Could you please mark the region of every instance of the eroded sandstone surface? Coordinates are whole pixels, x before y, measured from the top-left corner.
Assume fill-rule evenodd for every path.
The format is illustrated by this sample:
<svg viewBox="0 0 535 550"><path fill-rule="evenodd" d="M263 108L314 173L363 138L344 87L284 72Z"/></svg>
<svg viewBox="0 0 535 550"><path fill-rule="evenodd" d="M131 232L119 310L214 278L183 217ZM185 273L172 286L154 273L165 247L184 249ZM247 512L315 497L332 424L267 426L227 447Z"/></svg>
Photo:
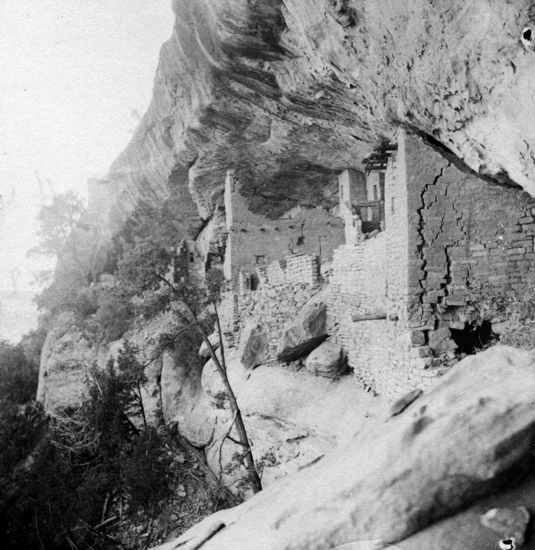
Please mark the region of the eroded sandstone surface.
<svg viewBox="0 0 535 550"><path fill-rule="evenodd" d="M244 0L173 0L176 22L171 39L163 46L154 87L154 99L132 141L111 168L109 179L117 198L110 216L114 221L125 215L139 200L158 201L168 194L168 184L180 190L185 232L195 233L199 229L198 206L201 218L209 218L220 201L225 170L234 168L245 184L244 192L253 210L275 217L297 204L333 206L337 172L348 167L362 168L362 161L379 141L390 139L400 125L407 126L445 146L474 171L534 191L532 181L535 115L532 92L535 82L535 53L523 34L535 28L535 14L529 0L465 2L461 0L443 2L379 0L375 1L328 0L260 0L252 3Z"/></svg>
<svg viewBox="0 0 535 550"><path fill-rule="evenodd" d="M391 544L403 549L416 548L492 548L509 535L482 526L480 515L503 505L510 509L532 504L532 495L514 488L528 475L535 432L535 412L533 405L535 374L533 353L506 347L496 347L459 363L430 391L419 398L398 416L389 419L382 429L365 429L345 445L314 464L270 487L236 508L214 514L173 542L160 546L159 550L184 549L286 549L320 550L363 542L363 548L384 548ZM466 522L479 524L474 529L458 527ZM479 500L502 490L503 495ZM450 516L447 520L430 527L436 522ZM533 485L529 479L525 488Z"/></svg>

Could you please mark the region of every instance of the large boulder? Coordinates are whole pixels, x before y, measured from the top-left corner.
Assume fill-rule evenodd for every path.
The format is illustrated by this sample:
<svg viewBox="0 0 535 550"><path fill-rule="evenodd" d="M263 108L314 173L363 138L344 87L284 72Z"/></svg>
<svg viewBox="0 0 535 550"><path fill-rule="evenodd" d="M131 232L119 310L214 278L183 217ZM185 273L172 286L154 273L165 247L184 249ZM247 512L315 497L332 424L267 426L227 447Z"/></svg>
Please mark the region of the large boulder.
<svg viewBox="0 0 535 550"><path fill-rule="evenodd" d="M263 363L265 359L268 345L268 336L263 326L253 320L249 320L245 325L240 334L239 351L240 360L244 368L251 369Z"/></svg>
<svg viewBox="0 0 535 550"><path fill-rule="evenodd" d="M532 402L535 389L535 353L504 347L494 347L478 355L467 358L451 369L432 390L424 394L397 416L390 418L381 430L369 429L356 436L345 449L330 454L318 462L271 486L236 508L217 513L199 524L176 540L158 547L160 550L201 548L205 550L262 550L288 548L295 550L320 550L351 544L378 541L384 546L397 544L440 520L461 512L487 495L491 495L476 517L480 527L497 548L499 534L481 525L480 516L493 508L505 508L497 497L498 491L505 490L504 496L530 470L532 449L535 439L535 409ZM449 545L439 544L399 546L404 549L483 548L479 545L466 544L466 533L458 529ZM516 507L534 504L531 496L517 492ZM527 544L532 543L527 532Z"/></svg>
<svg viewBox="0 0 535 550"><path fill-rule="evenodd" d="M213 359L210 359L204 366L202 370L201 384L204 391L211 399L218 401L225 398L227 392L220 373ZM218 349L216 355L220 363L222 362L221 353Z"/></svg>
<svg viewBox="0 0 535 550"><path fill-rule="evenodd" d="M88 341L73 314L65 313L60 316L53 328L47 335L41 354L38 387L36 399L44 405L46 411L50 413L56 410L61 410L71 406L75 407L81 404L87 389L85 382L87 374L86 370L92 366L98 355L98 348Z"/></svg>
<svg viewBox="0 0 535 550"><path fill-rule="evenodd" d="M177 351L167 351L163 354L161 377L162 414L166 424L177 423L180 434L195 446L200 447L207 445L212 438L217 421L215 412L210 400L201 387L201 366L185 361Z"/></svg>
<svg viewBox="0 0 535 550"><path fill-rule="evenodd" d="M326 306L321 297L314 297L305 305L296 318L289 321L284 328L281 340L278 347L277 354L277 360L287 362L295 360L307 354L314 349L327 338L326 323Z"/></svg>
<svg viewBox="0 0 535 550"><path fill-rule="evenodd" d="M310 353L306 360L306 367L307 371L313 374L323 376L330 378L337 378L345 371L346 365L343 349L339 344L330 340L326 340Z"/></svg>

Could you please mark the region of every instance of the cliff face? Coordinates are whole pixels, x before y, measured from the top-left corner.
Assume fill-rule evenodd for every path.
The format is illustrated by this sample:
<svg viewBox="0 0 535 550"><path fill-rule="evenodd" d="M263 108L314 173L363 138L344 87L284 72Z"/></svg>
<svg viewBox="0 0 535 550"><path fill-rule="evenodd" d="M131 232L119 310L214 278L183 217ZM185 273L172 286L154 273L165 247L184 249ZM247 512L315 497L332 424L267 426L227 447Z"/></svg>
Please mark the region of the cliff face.
<svg viewBox="0 0 535 550"><path fill-rule="evenodd" d="M347 167L362 168L362 161L381 140L389 139L399 125L409 126L447 147L476 172L535 191L529 175L534 166L535 122L532 93L535 82L535 54L529 45L535 29L535 11L528 0L414 1L281 0L173 0L176 22L171 39L163 46L155 83L153 101L129 146L113 165L109 175L118 197L112 217L123 217L139 200L158 201L167 195L169 185L182 190L185 231L195 235L199 227L197 205L202 218L208 218L221 198L225 170L234 167L244 184L243 192L254 211L276 217L296 204L333 206L337 172Z"/></svg>

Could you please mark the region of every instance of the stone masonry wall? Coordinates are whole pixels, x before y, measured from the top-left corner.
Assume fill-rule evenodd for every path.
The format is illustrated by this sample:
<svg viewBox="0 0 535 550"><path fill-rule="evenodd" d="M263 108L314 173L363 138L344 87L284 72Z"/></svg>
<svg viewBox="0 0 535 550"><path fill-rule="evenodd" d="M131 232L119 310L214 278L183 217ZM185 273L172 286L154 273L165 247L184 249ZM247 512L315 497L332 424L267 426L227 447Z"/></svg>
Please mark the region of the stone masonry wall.
<svg viewBox="0 0 535 550"><path fill-rule="evenodd" d="M362 321L357 323L353 322L352 315L385 311L387 245L385 233L381 233L374 238L365 240L353 246L349 245L341 247L334 252L333 269L327 302L328 330L334 340L338 342L347 352L349 366L353 369L356 376L366 385L376 389L376 380L380 377L378 372L383 362L386 349L384 338L385 320Z"/></svg>
<svg viewBox="0 0 535 550"><path fill-rule="evenodd" d="M273 220L251 212L247 206L246 199L240 195L239 182L232 172L228 173L226 182L225 199L225 206L227 214L227 228L229 233L225 263L225 273L232 282L233 288L237 287L239 271L254 273L257 267L266 266L272 262L293 254L313 254L324 260L332 258L333 250L344 242L344 228L342 220L331 215L325 210L320 208L308 209L299 209L291 217Z"/></svg>
<svg viewBox="0 0 535 550"><path fill-rule="evenodd" d="M408 268L410 261L408 254L408 241L406 171L404 147L401 143L398 153L390 160L385 180L385 230L372 239L364 239L363 234L355 246L345 245L335 251L328 304L329 327L335 339L348 351L348 363L357 378L367 387L391 400L417 387L425 388L431 384L436 373L429 369L430 362L428 350L415 349L411 344L408 322ZM356 322L351 319L353 314L375 313L384 313L385 318Z"/></svg>
<svg viewBox="0 0 535 550"><path fill-rule="evenodd" d="M450 329L464 329L465 311L464 304L469 293L467 286L472 277L502 286L504 292L522 292L528 279L533 277L535 262L533 239L535 232L535 199L523 191L486 182L474 175L461 171L417 137L410 134L403 138L406 144L407 182L409 214L409 257L413 258L409 271L408 285L410 290L409 316L413 345L428 346L436 357L449 353L456 347L450 337Z"/></svg>
<svg viewBox="0 0 535 550"><path fill-rule="evenodd" d="M415 388L428 388L455 360L455 346L450 330L464 328L470 279L477 278L502 286L505 292L522 292L528 280L534 278L535 199L517 189L491 184L470 173L461 170L417 136L400 132L397 151L389 160L385 180L384 211L384 231L366 235L349 209L346 218L353 220L348 242L336 248L343 235L341 224L322 211L307 211L295 214L294 218L263 224L262 218L248 212L237 194L230 210L230 218L233 273L256 267L260 284L256 292L246 291L239 296L234 295L233 310L240 323L252 316L264 325L270 336L270 360L274 360L276 347L283 326L318 289L320 261L328 263L330 254L334 249L330 282L326 295L329 334L347 350L349 366L364 385L391 400ZM311 243L327 243L313 254L295 254L266 266L255 266L251 256L264 250L263 261L282 258L286 250L298 250L312 234ZM367 315L377 318L363 320ZM298 222L303 223L295 233Z"/></svg>
<svg viewBox="0 0 535 550"><path fill-rule="evenodd" d="M318 268L318 257L311 255L298 255L288 257L284 260L275 262L261 269L260 284L257 290L247 292L239 296L237 300L239 326L240 330L248 319L256 319L265 329L269 338L267 358L266 363L275 361L277 345L281 337L284 324L290 319L296 316L307 301L319 291Z"/></svg>
<svg viewBox="0 0 535 550"><path fill-rule="evenodd" d="M397 152L389 161L385 184L385 232L370 240L357 239L355 246L344 245L335 251L328 314L334 336L348 351L349 364L365 385L392 399L416 387L427 388L454 361L456 347L449 329L465 329L468 284L471 278L477 278L501 285L505 292L521 292L534 271L535 199L516 189L490 184L473 175L460 170L416 136L401 132ZM353 322L352 313L362 314L375 309L383 311L385 319Z"/></svg>

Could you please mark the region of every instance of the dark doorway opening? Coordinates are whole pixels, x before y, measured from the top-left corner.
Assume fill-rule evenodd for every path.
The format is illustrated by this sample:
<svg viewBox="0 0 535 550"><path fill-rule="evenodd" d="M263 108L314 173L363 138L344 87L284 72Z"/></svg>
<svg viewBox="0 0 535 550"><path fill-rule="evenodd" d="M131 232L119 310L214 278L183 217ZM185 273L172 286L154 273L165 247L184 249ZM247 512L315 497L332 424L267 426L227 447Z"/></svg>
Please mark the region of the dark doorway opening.
<svg viewBox="0 0 535 550"><path fill-rule="evenodd" d="M492 330L492 325L490 321L485 321L479 326L468 324L461 330L450 329L452 339L458 345L457 353L470 355L476 353L498 339L498 337Z"/></svg>

